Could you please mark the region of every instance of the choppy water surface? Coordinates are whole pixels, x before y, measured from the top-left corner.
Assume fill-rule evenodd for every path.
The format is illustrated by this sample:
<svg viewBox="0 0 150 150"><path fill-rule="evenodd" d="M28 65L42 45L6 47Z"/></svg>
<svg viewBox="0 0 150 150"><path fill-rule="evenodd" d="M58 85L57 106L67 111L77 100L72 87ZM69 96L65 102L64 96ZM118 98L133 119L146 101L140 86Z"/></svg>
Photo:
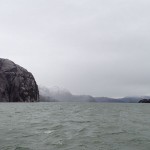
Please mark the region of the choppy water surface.
<svg viewBox="0 0 150 150"><path fill-rule="evenodd" d="M87 103L0 103L0 150L68 150L150 150L150 105L146 104L121 104Z"/></svg>

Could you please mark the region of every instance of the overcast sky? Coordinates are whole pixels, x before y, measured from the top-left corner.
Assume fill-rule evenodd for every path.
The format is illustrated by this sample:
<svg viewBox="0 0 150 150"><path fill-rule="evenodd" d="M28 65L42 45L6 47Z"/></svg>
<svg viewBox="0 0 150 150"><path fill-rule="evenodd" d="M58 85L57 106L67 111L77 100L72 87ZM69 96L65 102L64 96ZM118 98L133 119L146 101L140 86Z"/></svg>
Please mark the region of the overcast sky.
<svg viewBox="0 0 150 150"><path fill-rule="evenodd" d="M63 87L69 90L74 94L87 94L95 96L100 96L119 97L137 95L150 95L150 8L150 0L65 0L0 0L0 57L10 59L33 73L39 85L54 86L58 86Z"/></svg>

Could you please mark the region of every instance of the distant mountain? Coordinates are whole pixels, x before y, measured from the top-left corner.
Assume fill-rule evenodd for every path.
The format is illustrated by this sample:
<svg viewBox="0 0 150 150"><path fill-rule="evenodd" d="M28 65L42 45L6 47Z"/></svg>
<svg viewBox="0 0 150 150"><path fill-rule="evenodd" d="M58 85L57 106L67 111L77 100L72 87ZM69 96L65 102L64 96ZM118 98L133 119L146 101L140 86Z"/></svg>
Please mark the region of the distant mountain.
<svg viewBox="0 0 150 150"><path fill-rule="evenodd" d="M150 99L150 96L142 96L136 97L136 96L120 98L116 98L102 97L95 97L88 95L74 95L70 92L67 90L63 88L58 87L54 87L48 88L50 87L39 86L40 100L42 102L95 102L112 103L137 103L142 99Z"/></svg>
<svg viewBox="0 0 150 150"><path fill-rule="evenodd" d="M94 97L96 102L100 102L107 103L109 102L114 103L119 103L117 102L122 103L124 102L119 99L112 98L104 97Z"/></svg>
<svg viewBox="0 0 150 150"><path fill-rule="evenodd" d="M140 96L136 97L137 96L133 97L126 97L119 99L122 101L126 103L138 103L141 99L145 99L150 98L150 96Z"/></svg>
<svg viewBox="0 0 150 150"><path fill-rule="evenodd" d="M150 98L150 96L140 96L138 97L134 96L136 97L132 96L134 97L129 97L119 98L115 98L101 97L95 97L96 102L103 102L108 103L106 102L119 103L138 103L141 99Z"/></svg>
<svg viewBox="0 0 150 150"><path fill-rule="evenodd" d="M49 102L53 101L54 103L55 101L58 102L56 101L63 102L95 102L95 100L92 96L86 95L73 95L67 90L63 88L55 87L50 88L42 86L39 86L40 100L40 101Z"/></svg>

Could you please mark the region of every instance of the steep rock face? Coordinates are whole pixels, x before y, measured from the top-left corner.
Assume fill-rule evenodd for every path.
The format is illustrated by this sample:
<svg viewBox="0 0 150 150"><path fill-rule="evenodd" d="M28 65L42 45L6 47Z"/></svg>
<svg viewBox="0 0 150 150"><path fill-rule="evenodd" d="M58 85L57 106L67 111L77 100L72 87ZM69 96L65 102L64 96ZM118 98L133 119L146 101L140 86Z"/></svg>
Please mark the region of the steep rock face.
<svg viewBox="0 0 150 150"><path fill-rule="evenodd" d="M25 69L11 61L7 59L4 59L0 58L0 102L30 102L39 101L39 94L38 87L34 78L32 74Z"/></svg>

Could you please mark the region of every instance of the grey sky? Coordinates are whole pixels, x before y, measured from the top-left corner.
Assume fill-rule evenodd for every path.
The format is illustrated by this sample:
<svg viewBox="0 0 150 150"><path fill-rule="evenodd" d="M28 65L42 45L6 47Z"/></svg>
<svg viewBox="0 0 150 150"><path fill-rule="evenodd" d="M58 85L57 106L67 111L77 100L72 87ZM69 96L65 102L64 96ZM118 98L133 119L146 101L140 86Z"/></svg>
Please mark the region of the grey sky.
<svg viewBox="0 0 150 150"><path fill-rule="evenodd" d="M66 88L75 94L89 94L95 96L106 96L115 97L135 95L150 95L150 16L150 1L148 0L65 0L0 0L0 57L8 58L21 65L34 74L38 84L49 86L58 86Z"/></svg>

